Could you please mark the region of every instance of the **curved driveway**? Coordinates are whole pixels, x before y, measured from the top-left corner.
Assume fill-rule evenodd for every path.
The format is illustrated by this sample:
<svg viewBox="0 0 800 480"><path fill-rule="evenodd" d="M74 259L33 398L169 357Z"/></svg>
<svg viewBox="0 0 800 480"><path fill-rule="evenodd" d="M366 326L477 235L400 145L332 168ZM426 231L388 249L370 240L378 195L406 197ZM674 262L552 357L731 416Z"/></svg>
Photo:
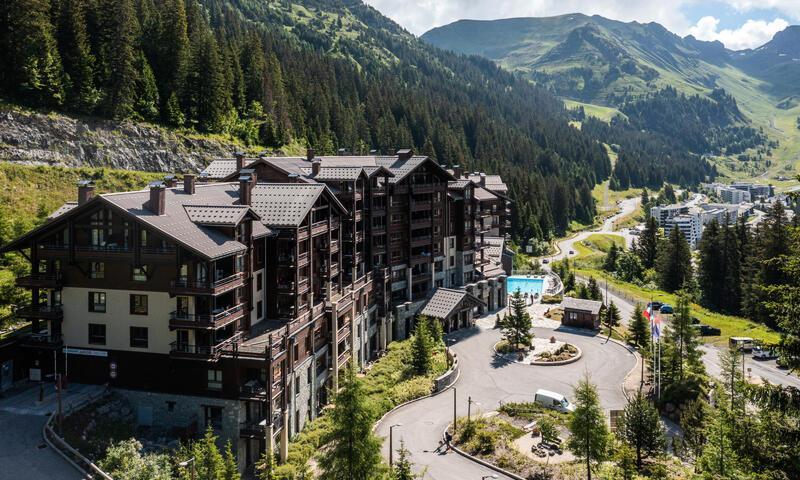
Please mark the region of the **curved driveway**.
<svg viewBox="0 0 800 480"><path fill-rule="evenodd" d="M636 364L635 357L625 348L612 342L606 343L604 338L564 330L534 329L537 336L546 338L552 335L576 345L583 350L583 358L572 364L561 366L533 366L507 362L493 355L492 347L500 338L500 331L489 327L476 326L468 330L458 332L448 337L457 340L450 348L459 356L461 375L456 385L456 405L458 417L467 415L467 400L469 396L481 405L472 407L472 413L494 411L502 402L531 401L536 390L542 388L560 392L572 397L573 386L587 371L598 388L604 409L622 408L626 402L620 387L625 377ZM443 455L433 453L444 429L453 419L454 394L452 390L411 404L387 415L376 430L379 435L388 438L389 425L403 423L394 429L394 449L399 448L400 439L404 440L418 471L426 473L425 479L442 480L456 480L479 479L494 472L454 453ZM383 445L383 456L388 459L388 440Z"/></svg>

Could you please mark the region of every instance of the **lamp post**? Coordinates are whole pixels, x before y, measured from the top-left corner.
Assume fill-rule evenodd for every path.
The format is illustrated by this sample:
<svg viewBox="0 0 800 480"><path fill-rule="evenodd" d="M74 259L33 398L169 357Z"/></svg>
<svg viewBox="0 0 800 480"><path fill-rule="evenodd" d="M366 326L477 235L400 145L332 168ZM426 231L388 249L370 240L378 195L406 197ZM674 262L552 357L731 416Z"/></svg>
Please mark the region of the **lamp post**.
<svg viewBox="0 0 800 480"><path fill-rule="evenodd" d="M457 412L456 414L457 406L457 391L456 387L453 387L453 435L455 435L457 427Z"/></svg>
<svg viewBox="0 0 800 480"><path fill-rule="evenodd" d="M468 423L471 422L471 405L474 404L477 406L478 406L482 405L478 402L473 401L471 398L471 396L469 396L468 399Z"/></svg>
<svg viewBox="0 0 800 480"><path fill-rule="evenodd" d="M191 457L191 458L185 461L179 463L179 466L186 468L187 466L191 464L191 478L192 480L196 480L196 473L195 462L196 458L195 457Z"/></svg>
<svg viewBox="0 0 800 480"><path fill-rule="evenodd" d="M393 464L393 428L402 426L402 423L396 423L398 424L391 425L389 428L389 444L390 448L389 457L389 466L391 467Z"/></svg>

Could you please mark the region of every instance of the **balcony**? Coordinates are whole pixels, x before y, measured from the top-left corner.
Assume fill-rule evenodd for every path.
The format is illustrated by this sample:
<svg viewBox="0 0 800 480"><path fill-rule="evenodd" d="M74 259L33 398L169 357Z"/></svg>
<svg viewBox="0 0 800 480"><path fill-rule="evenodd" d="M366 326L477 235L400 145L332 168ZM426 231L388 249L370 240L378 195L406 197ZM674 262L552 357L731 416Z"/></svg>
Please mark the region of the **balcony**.
<svg viewBox="0 0 800 480"><path fill-rule="evenodd" d="M300 253L298 257L298 266L302 267L303 266L307 265L309 261L309 257L310 257L308 252L303 252L305 253Z"/></svg>
<svg viewBox="0 0 800 480"><path fill-rule="evenodd" d="M176 252L176 247L167 245L169 246L140 247L140 252L143 264L144 263L173 262Z"/></svg>
<svg viewBox="0 0 800 480"><path fill-rule="evenodd" d="M415 236L411 237L411 246L413 247L429 245L432 243L432 236L428 235L422 235L420 236Z"/></svg>
<svg viewBox="0 0 800 480"><path fill-rule="evenodd" d="M430 201L412 201L411 206L411 210L414 211L430 210L432 207L432 202Z"/></svg>
<svg viewBox="0 0 800 480"><path fill-rule="evenodd" d="M134 250L130 245L108 244L104 245L76 245L75 248L76 255L82 258L98 259L105 258L114 258L131 254Z"/></svg>
<svg viewBox="0 0 800 480"><path fill-rule="evenodd" d="M319 270L322 274L330 277L338 275L339 271L339 266L338 262L334 262L329 265L325 263L321 264Z"/></svg>
<svg viewBox="0 0 800 480"><path fill-rule="evenodd" d="M26 347L43 348L60 348L63 344L63 336L60 334L52 334L46 333L30 334L22 341L22 346Z"/></svg>
<svg viewBox="0 0 800 480"><path fill-rule="evenodd" d="M244 285L244 273L238 272L217 280L213 282L205 281L194 281L185 277L180 278L171 282L170 295L219 295Z"/></svg>
<svg viewBox="0 0 800 480"><path fill-rule="evenodd" d="M344 339L349 336L350 332L351 324L350 322L345 322L337 331L337 339L340 340Z"/></svg>
<svg viewBox="0 0 800 480"><path fill-rule="evenodd" d="M239 398L247 400L262 400L267 398L267 388L259 381L253 380L241 385L240 389Z"/></svg>
<svg viewBox="0 0 800 480"><path fill-rule="evenodd" d="M60 289L63 285L63 275L59 272L55 273L40 273L23 276L16 279L16 284L18 287L29 288L49 288Z"/></svg>
<svg viewBox="0 0 800 480"><path fill-rule="evenodd" d="M431 227L432 223L432 217L426 217L424 218L420 218L412 219L411 221L411 225L412 229L415 228L420 228Z"/></svg>
<svg viewBox="0 0 800 480"><path fill-rule="evenodd" d="M411 258L411 263L412 265L416 265L420 264L427 263L429 262L431 258L430 254L418 254L416 255L412 255Z"/></svg>
<svg viewBox="0 0 800 480"><path fill-rule="evenodd" d="M329 244L323 244L320 248L321 250L326 251L330 250L332 254L333 253L337 252L339 249L339 241L337 240L331 240Z"/></svg>
<svg viewBox="0 0 800 480"><path fill-rule="evenodd" d="M239 429L240 437L245 438L256 438L263 439L266 433L265 429L267 425L266 419L254 419L249 421L240 422ZM275 411L272 424L273 428L273 434L277 433L283 428L282 415Z"/></svg>
<svg viewBox="0 0 800 480"><path fill-rule="evenodd" d="M210 329L220 328L233 322L245 316L245 304L240 304L233 307L211 314L191 314L175 311L171 312L170 316L169 327L173 329L176 328L187 328Z"/></svg>
<svg viewBox="0 0 800 480"><path fill-rule="evenodd" d="M374 196L385 196L386 194L386 188L384 187L372 187L371 191Z"/></svg>
<svg viewBox="0 0 800 480"><path fill-rule="evenodd" d="M361 216L363 215L361 210L356 210L354 214L354 220L357 222L361 221L363 217Z"/></svg>
<svg viewBox="0 0 800 480"><path fill-rule="evenodd" d="M382 225L373 225L371 228L372 233L375 234L385 234L386 230L386 225L384 224L380 224Z"/></svg>
<svg viewBox="0 0 800 480"><path fill-rule="evenodd" d="M312 225L311 232L312 236L322 235L328 231L328 224L327 219L323 221L317 222Z"/></svg>
<svg viewBox="0 0 800 480"><path fill-rule="evenodd" d="M437 188L438 184L434 183L420 183L418 184L412 184L411 186L413 194L429 194L435 192Z"/></svg>
<svg viewBox="0 0 800 480"><path fill-rule="evenodd" d="M62 305L41 305L27 304L19 307L15 310L15 314L18 318L33 319L56 320L63 319L63 312Z"/></svg>
<svg viewBox="0 0 800 480"><path fill-rule="evenodd" d="M218 359L224 351L233 349L233 345L240 343L242 336L242 332L238 332L231 337L221 341L214 345L197 345L177 342L177 341L170 343L170 355L175 358L179 358L199 360L212 361Z"/></svg>
<svg viewBox="0 0 800 480"><path fill-rule="evenodd" d="M346 365L346 364L349 360L351 356L349 349L344 352L340 354L337 360L337 365L341 368Z"/></svg>

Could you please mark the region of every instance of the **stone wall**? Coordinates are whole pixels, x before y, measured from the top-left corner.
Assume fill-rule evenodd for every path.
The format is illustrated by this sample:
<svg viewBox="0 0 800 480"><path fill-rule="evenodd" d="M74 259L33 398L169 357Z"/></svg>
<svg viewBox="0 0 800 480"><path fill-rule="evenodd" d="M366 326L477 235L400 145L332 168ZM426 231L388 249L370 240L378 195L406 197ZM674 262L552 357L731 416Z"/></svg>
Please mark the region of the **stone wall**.
<svg viewBox="0 0 800 480"><path fill-rule="evenodd" d="M198 433L205 431L205 407L222 407L222 418L221 429L215 431L222 445L229 439L234 446L238 445L240 419L244 420L244 412L240 410L240 402L236 400L141 391L115 388L114 392L127 400L131 407L137 424L148 424L163 428L186 428L196 422Z"/></svg>

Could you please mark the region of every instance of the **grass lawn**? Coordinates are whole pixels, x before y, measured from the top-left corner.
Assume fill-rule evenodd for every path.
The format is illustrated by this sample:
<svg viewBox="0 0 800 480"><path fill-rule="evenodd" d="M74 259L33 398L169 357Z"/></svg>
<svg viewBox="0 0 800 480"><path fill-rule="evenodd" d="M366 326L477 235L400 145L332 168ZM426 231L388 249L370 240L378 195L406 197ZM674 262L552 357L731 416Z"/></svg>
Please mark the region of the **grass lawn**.
<svg viewBox="0 0 800 480"><path fill-rule="evenodd" d="M583 241L575 244L576 255L573 259L574 271L577 275L605 281L623 296L634 301L645 304L652 300L677 305L677 296L663 291L656 290L652 291L634 284L621 281L612 275L600 269L600 265L612 242L622 247L623 238L617 235L609 234L593 234ZM767 343L776 344L780 337L779 333L765 326L740 317L718 313L692 302L691 307L692 315L698 318L700 322L720 329L722 334L718 337L701 337L704 342L717 345L726 345L730 336L744 336L762 340Z"/></svg>

